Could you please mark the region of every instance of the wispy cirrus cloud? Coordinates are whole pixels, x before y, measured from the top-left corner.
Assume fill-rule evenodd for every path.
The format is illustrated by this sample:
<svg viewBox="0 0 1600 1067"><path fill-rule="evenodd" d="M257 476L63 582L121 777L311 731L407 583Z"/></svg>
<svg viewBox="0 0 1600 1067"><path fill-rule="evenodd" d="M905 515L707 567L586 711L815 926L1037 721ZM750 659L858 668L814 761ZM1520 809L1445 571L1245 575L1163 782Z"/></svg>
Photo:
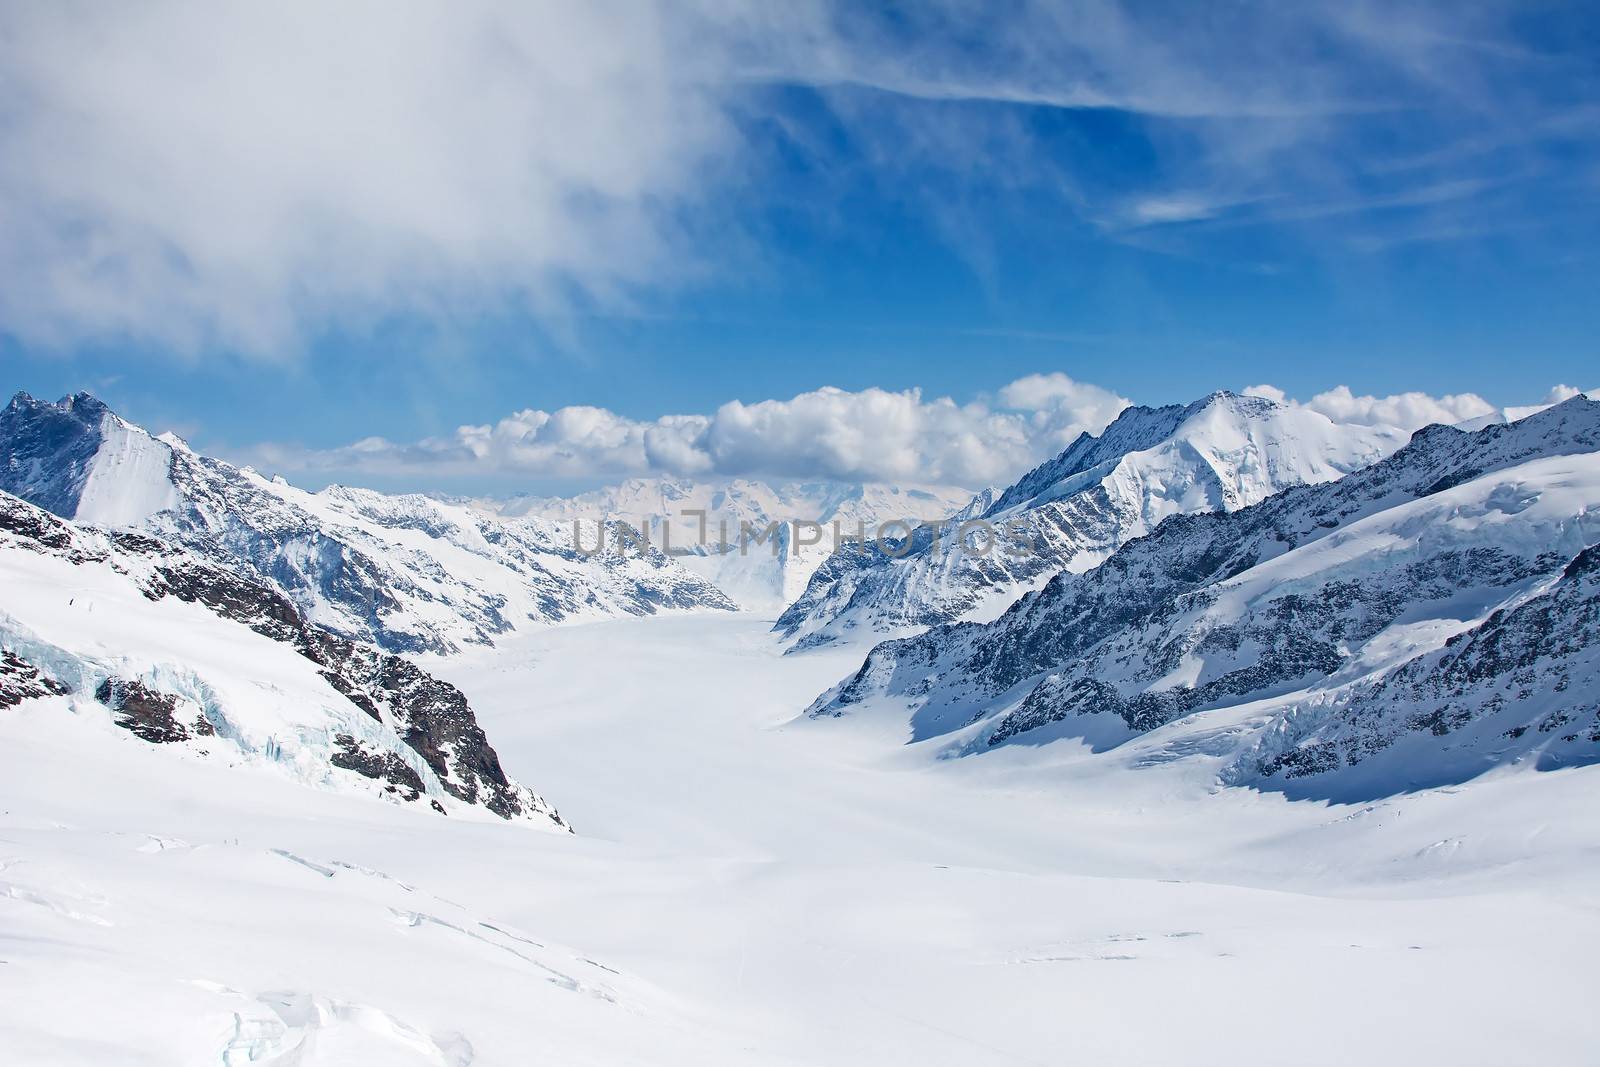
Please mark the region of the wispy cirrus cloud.
<svg viewBox="0 0 1600 1067"><path fill-rule="evenodd" d="M189 352L293 353L318 329L366 329L396 314L450 323L508 307L539 314L632 306L643 297L744 268L757 251L774 151L804 153L820 178L868 170L981 265L987 227L971 205L1020 191L1107 230L1246 218L1265 225L1315 226L1336 212L1408 211L1439 233L1471 213L1488 226L1527 208L1527 198L1487 199L1494 174L1536 174L1553 150L1593 138L1580 110L1593 76L1524 45L1514 4L1130 5L1113 1L913 4L890 12L848 3L696 0L674 3L351 3L95 5L69 2L0 8L0 331L33 346L131 340ZM1122 115L1141 169L1114 166L1093 134L1033 122L1038 110ZM826 130L784 111L772 88L800 87L821 101Z"/></svg>

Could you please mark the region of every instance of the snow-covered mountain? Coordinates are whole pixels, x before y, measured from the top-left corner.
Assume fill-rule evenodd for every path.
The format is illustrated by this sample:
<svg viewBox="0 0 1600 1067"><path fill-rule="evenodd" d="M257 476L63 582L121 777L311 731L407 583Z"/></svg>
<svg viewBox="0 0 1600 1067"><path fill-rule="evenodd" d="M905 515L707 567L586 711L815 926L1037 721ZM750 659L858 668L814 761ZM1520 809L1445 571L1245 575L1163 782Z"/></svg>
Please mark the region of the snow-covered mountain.
<svg viewBox="0 0 1600 1067"><path fill-rule="evenodd" d="M870 700L908 712L914 740L948 736L958 752L982 751L1003 742L1074 735L1114 744L1199 712L1262 703L1229 780L1261 782L1337 771L1395 750L1370 772L1377 788L1408 788L1417 782L1462 775L1532 752L1549 762L1591 760L1600 734L1593 671L1597 624L1592 548L1600 539L1600 403L1578 397L1524 419L1471 432L1439 426L1425 428L1394 456L1330 484L1296 486L1242 510L1174 516L1088 572L1064 571L988 625L956 624L877 646L858 671L813 704L812 715L840 715Z"/></svg>
<svg viewBox="0 0 1600 1067"><path fill-rule="evenodd" d="M880 636L959 619L987 620L1062 569L1081 573L1100 563L1124 542L1147 533L1169 515L1244 508L1290 486L1331 481L1388 455L1404 444L1407 434L1390 427L1336 423L1316 411L1263 398L1220 392L1189 405L1127 408L1100 436L1081 435L1070 447L1005 490L982 493L941 528L923 528L889 551L848 549L831 556L778 621L777 631L805 648L845 637ZM981 521L961 537L961 522Z"/></svg>
<svg viewBox="0 0 1600 1067"><path fill-rule="evenodd" d="M543 799L507 777L463 693L404 659L311 625L278 590L145 532L75 526L4 492L0 497L0 708L38 697L61 699L76 714L100 717L145 742L171 745L196 758L254 767L327 788L371 792L405 802L424 803L441 813L478 810L565 830L566 824Z"/></svg>
<svg viewBox="0 0 1600 1067"><path fill-rule="evenodd" d="M316 494L194 452L170 434L157 438L122 419L87 393L49 404L19 392L0 415L0 488L74 522L154 531L216 562L239 568L282 589L312 624L395 651L449 651L466 644L484 644L522 625L689 608L732 609L732 602L708 582L656 550L584 554L574 542L572 529L534 518L499 521L471 509L419 496L393 496L336 486Z"/></svg>
<svg viewBox="0 0 1600 1067"><path fill-rule="evenodd" d="M519 497L501 501L475 500L473 505L500 516L537 516L570 528L574 522L618 521L648 527L653 544L669 549L684 566L712 582L747 610L779 610L801 594L815 569L830 555L837 537L873 536L882 523L897 521L913 524L950 515L968 503L971 493L958 487L869 483L793 482L770 483L744 479L710 483L679 479L631 479L619 484L570 497ZM763 536L773 522L779 526L771 536Z"/></svg>

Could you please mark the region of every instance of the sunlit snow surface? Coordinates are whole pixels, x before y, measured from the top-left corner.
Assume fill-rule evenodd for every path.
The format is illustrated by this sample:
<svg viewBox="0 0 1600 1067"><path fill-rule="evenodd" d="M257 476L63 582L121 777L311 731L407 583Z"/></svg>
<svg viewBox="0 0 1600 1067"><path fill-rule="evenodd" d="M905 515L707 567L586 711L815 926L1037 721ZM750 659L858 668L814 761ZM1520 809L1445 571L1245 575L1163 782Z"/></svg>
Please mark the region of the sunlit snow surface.
<svg viewBox="0 0 1600 1067"><path fill-rule="evenodd" d="M1600 837L1600 769L1500 771L1460 787L1342 807L1214 786L1216 771L1251 726L1248 707L1173 724L1097 756L1076 741L1003 748L978 759L939 759L932 745L905 745L906 720L868 714L817 721L797 717L812 696L860 660L860 649L782 657L760 618L702 615L608 622L522 634L496 648L424 665L465 688L511 775L538 785L577 827L577 837L408 809L366 795L313 789L261 766L222 767L179 746L149 746L62 697L0 711L0 1059L13 1064L641 1064L1580 1063L1600 1044L1588 977L1600 940L1593 859Z"/></svg>

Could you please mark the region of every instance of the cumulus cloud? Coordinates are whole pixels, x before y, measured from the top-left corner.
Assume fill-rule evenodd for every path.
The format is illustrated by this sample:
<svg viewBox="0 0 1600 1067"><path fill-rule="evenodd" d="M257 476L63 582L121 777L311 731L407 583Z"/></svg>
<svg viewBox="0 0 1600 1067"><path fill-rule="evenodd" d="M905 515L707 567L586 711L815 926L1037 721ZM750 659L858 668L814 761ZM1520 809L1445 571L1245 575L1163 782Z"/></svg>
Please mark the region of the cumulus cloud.
<svg viewBox="0 0 1600 1067"><path fill-rule="evenodd" d="M1384 396L1356 395L1348 386L1340 385L1303 402L1289 398L1281 388L1267 384L1244 388L1244 394L1264 397L1280 403L1294 404L1320 412L1336 422L1391 426L1410 431L1435 423L1450 425L1488 418L1518 419L1578 394L1578 390L1561 384L1553 388L1542 403L1523 407L1498 408L1473 392L1437 396L1415 391Z"/></svg>
<svg viewBox="0 0 1600 1067"><path fill-rule="evenodd" d="M281 445L260 445L235 455L240 461L317 480L374 476L436 486L458 480L511 482L550 479L597 481L633 476L671 476L714 480L735 477L961 485L972 489L1005 484L1063 449L1082 433L1099 433L1131 402L1113 392L1058 372L1024 376L971 403L925 396L921 390L819 388L784 399L725 403L709 414L669 415L642 421L590 406L521 410L490 424L461 426L451 434L408 443L373 436L343 447L317 450ZM1559 384L1536 406L1498 408L1472 393L1434 396L1416 391L1386 396L1359 395L1342 385L1300 402L1268 383L1241 392L1317 411L1338 423L1387 426L1410 432L1432 423L1456 424L1519 418L1579 393Z"/></svg>
<svg viewBox="0 0 1600 1067"><path fill-rule="evenodd" d="M725 403L710 415L674 415L649 421L631 420L597 407L566 407L553 412L526 409L488 425L462 426L452 435L406 444L373 438L339 449L313 451L274 446L259 447L248 457L260 466L284 470L434 477L500 475L591 478L652 474L699 477L744 476L955 484L976 487L1005 481L1059 449L1082 432L1099 432L1129 401L1060 373L1022 378L999 391L999 405L925 398L921 391L819 389L782 400Z"/></svg>
<svg viewBox="0 0 1600 1067"><path fill-rule="evenodd" d="M1506 417L1513 421L1541 411L1548 407L1580 395L1595 396L1600 395L1600 390L1583 390L1564 384L1557 384L1547 394L1540 403L1532 405L1507 407L1504 412Z"/></svg>

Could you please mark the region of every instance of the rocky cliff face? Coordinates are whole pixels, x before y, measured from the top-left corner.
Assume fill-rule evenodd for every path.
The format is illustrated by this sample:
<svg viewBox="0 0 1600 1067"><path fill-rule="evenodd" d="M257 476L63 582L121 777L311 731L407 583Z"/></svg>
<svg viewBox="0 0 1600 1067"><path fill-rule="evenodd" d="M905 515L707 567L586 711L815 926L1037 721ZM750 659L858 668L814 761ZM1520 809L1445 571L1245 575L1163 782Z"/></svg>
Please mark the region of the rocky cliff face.
<svg viewBox="0 0 1600 1067"><path fill-rule="evenodd" d="M1361 766L1368 778L1383 776L1414 788L1463 779L1488 767L1530 757L1546 769L1600 759L1600 543L1579 552L1542 591L1512 606L1495 610L1483 622L1448 639L1443 645L1320 699L1293 701L1274 719L1259 741L1227 768L1224 780L1253 783L1312 778Z"/></svg>

